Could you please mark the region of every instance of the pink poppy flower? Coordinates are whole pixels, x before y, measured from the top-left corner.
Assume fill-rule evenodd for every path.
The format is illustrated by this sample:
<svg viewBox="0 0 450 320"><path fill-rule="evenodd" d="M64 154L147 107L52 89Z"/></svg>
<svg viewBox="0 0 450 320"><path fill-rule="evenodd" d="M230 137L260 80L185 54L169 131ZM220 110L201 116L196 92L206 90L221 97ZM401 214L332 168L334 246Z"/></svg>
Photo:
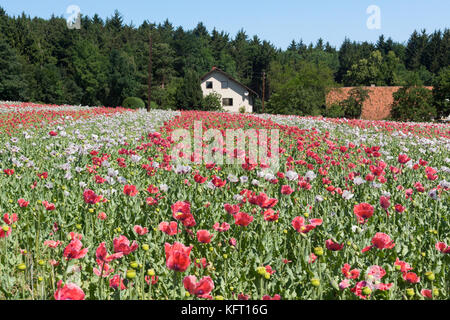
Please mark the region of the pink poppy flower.
<svg viewBox="0 0 450 320"><path fill-rule="evenodd" d="M85 296L85 294L82 289L75 284L71 283L66 283L62 288L62 280L59 280L57 284L57 289L54 294L55 301L56 300L84 300Z"/></svg>
<svg viewBox="0 0 450 320"><path fill-rule="evenodd" d="M114 238L113 240L114 252L117 253L121 252L125 255L128 255L136 250L137 250L138 246L137 242L133 241L132 245L130 247L130 241L123 235L118 238Z"/></svg>

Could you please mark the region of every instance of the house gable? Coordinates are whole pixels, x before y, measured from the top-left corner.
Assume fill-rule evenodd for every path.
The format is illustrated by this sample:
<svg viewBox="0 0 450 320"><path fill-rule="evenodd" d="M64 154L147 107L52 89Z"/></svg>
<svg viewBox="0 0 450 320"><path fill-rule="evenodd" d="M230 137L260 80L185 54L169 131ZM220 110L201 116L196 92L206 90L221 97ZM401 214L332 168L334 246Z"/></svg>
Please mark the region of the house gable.
<svg viewBox="0 0 450 320"><path fill-rule="evenodd" d="M244 107L246 112L252 112L253 110L254 95L258 95L255 92L239 82L229 75L217 68L214 68L201 78L201 86L204 96L214 92L219 94L221 97L222 106L226 111L235 112L239 112L240 107Z"/></svg>

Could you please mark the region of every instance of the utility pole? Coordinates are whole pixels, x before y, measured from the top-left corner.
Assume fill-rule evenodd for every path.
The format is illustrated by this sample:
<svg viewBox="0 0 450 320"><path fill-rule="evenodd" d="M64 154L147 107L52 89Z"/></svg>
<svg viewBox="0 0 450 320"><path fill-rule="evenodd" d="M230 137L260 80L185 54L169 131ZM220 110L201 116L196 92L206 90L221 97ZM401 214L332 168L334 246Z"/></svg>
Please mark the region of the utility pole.
<svg viewBox="0 0 450 320"><path fill-rule="evenodd" d="M148 104L147 111L150 112L151 106L151 92L152 72L152 33L150 29L149 40L149 54L148 73Z"/></svg>
<svg viewBox="0 0 450 320"><path fill-rule="evenodd" d="M262 113L264 113L265 97L265 70L263 73L263 77L262 81L263 79L262 90Z"/></svg>

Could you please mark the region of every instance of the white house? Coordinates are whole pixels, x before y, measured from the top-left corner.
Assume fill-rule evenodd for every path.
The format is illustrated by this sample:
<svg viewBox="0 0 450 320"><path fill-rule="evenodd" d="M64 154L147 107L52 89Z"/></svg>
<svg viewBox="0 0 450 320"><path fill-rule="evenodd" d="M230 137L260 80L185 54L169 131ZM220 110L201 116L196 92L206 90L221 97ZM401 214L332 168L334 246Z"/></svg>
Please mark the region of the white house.
<svg viewBox="0 0 450 320"><path fill-rule="evenodd" d="M214 92L220 94L223 108L227 111L234 112L239 112L242 107L245 107L245 112L250 113L253 111L254 96L257 96L257 93L241 83L225 72L213 66L212 70L201 77L201 86L204 96Z"/></svg>

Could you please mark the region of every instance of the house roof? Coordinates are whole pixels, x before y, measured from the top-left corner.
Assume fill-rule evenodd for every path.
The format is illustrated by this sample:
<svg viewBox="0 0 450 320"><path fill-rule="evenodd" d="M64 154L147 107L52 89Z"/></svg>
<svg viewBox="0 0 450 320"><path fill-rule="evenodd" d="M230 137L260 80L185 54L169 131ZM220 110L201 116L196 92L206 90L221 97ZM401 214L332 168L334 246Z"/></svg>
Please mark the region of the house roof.
<svg viewBox="0 0 450 320"><path fill-rule="evenodd" d="M368 120L380 120L388 118L390 114L392 102L394 101L393 94L401 88L400 86L375 86L373 87L364 87L368 92L369 96L363 104L361 118ZM341 88L334 88L327 94L326 101L327 106L345 100L349 95L349 91L356 87L343 87ZM424 87L431 90L433 87Z"/></svg>
<svg viewBox="0 0 450 320"><path fill-rule="evenodd" d="M257 93L237 80L231 76L231 75L216 67L213 67L210 71L205 74L200 78L202 81L206 78L211 74L215 72L218 72L222 74L231 80L243 87L250 93L251 93L254 95L259 96Z"/></svg>

